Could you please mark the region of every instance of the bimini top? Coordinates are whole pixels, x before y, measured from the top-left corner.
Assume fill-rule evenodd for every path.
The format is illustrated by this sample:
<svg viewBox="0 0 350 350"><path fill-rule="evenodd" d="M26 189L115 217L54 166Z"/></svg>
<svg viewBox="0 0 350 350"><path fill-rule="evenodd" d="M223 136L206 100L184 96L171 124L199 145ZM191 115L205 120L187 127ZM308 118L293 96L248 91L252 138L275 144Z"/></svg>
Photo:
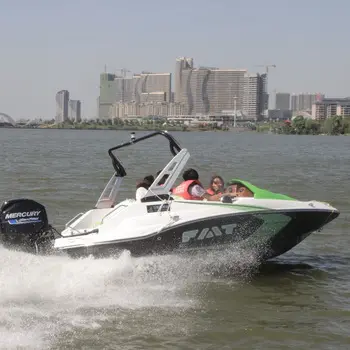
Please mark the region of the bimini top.
<svg viewBox="0 0 350 350"><path fill-rule="evenodd" d="M229 185L240 184L244 185L245 187L253 193L255 199L260 199L291 200L295 200L295 199L286 195L272 192L264 189L262 189L246 181L245 181L238 179L232 179L229 181Z"/></svg>

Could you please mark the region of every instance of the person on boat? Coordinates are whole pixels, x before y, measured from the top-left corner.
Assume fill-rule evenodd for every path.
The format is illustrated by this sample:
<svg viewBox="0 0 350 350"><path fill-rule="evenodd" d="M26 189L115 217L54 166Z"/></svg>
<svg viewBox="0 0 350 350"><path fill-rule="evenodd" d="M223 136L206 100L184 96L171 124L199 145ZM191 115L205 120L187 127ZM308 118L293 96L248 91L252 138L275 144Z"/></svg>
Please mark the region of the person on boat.
<svg viewBox="0 0 350 350"><path fill-rule="evenodd" d="M254 194L244 185L240 183L228 183L227 191L233 195L231 196L240 197L254 197Z"/></svg>
<svg viewBox="0 0 350 350"><path fill-rule="evenodd" d="M145 176L143 180L139 181L136 186L136 195L135 193L136 200L140 200L145 196L148 191L149 188L154 181L154 179L153 175L147 175L149 176Z"/></svg>
<svg viewBox="0 0 350 350"><path fill-rule="evenodd" d="M191 168L186 170L183 174L183 182L172 190L173 195L176 196L181 197L188 200L201 200L216 201L220 201L222 194L216 194L212 195L208 194L200 182L198 172L194 169ZM226 194L230 196L230 194Z"/></svg>
<svg viewBox="0 0 350 350"><path fill-rule="evenodd" d="M146 176L145 176L143 180L144 180L149 183L151 184L153 183L155 179L153 175L148 175Z"/></svg>
<svg viewBox="0 0 350 350"><path fill-rule="evenodd" d="M214 175L211 179L209 188L205 191L209 194L212 195L219 194L223 194L224 192L224 181L222 177L217 175Z"/></svg>

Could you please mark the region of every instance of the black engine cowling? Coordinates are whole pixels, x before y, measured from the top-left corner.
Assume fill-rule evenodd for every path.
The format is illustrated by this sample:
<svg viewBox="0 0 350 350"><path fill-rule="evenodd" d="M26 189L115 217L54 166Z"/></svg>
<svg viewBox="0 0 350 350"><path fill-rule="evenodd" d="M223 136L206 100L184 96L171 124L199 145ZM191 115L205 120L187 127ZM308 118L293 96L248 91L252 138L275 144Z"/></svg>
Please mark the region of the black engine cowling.
<svg viewBox="0 0 350 350"><path fill-rule="evenodd" d="M3 203L0 209L0 242L6 247L19 249L31 252L38 252L41 248L45 247L45 251L54 238L54 235L51 227L49 224L45 207L36 201L28 199L14 199Z"/></svg>

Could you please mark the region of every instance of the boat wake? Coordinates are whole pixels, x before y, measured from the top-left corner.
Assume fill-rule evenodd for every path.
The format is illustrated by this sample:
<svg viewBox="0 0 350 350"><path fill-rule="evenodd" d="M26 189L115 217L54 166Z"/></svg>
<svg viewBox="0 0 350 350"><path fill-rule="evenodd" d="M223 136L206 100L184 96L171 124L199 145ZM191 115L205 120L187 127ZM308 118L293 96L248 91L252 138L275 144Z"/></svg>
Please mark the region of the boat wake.
<svg viewBox="0 0 350 350"><path fill-rule="evenodd" d="M238 283L243 279L249 278L251 272L257 262L253 255L236 251L221 251L195 256L180 256L174 255L133 258L126 250L116 259L98 259L88 258L75 260L64 256L40 256L8 250L0 246L0 348L13 349L18 347L33 348L44 348L55 342L60 335L67 332L76 332L80 329L97 329L107 319L111 317L121 319L131 310L170 310L174 312L181 312L190 308L200 308L205 288L195 288L196 284L212 282L223 277L234 276L233 280Z"/></svg>

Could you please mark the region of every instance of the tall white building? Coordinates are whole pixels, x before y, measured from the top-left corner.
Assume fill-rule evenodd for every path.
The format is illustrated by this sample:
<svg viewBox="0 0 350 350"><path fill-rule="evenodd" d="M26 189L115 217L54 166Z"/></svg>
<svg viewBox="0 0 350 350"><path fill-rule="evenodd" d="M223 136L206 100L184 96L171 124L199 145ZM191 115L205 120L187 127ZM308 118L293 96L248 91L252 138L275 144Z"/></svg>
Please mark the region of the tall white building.
<svg viewBox="0 0 350 350"><path fill-rule="evenodd" d="M311 111L312 107L312 106L315 102L320 101L324 99L325 95L320 93L301 93L299 94L292 94L291 99L291 107L292 111Z"/></svg>
<svg viewBox="0 0 350 350"><path fill-rule="evenodd" d="M193 69L193 58L181 57L176 59L175 74L175 91L174 102L181 102L182 97L183 93L182 90L182 74L183 70L189 69Z"/></svg>
<svg viewBox="0 0 350 350"><path fill-rule="evenodd" d="M140 74L135 74L131 77L117 76L113 74L105 73L101 74L100 81L100 96L98 100L98 114L100 119L109 118L111 108L114 103L126 103L134 101L138 103L149 101L161 102L165 101L169 104L172 100L171 81L171 73L155 73L143 72Z"/></svg>
<svg viewBox="0 0 350 350"><path fill-rule="evenodd" d="M69 119L74 122L76 123L80 123L81 121L81 101L79 100L69 100Z"/></svg>
<svg viewBox="0 0 350 350"><path fill-rule="evenodd" d="M103 119L108 117L110 108L116 100L117 91L118 87L117 83L115 80L116 76L114 74L106 73L101 73L100 76L100 93L98 101L98 118Z"/></svg>
<svg viewBox="0 0 350 350"><path fill-rule="evenodd" d="M135 101L141 101L141 94L146 93L161 93L165 94L165 101L170 103L172 98L171 87L171 79L172 77L171 73L154 73L142 72L144 73L134 75L133 80L133 96Z"/></svg>
<svg viewBox="0 0 350 350"><path fill-rule="evenodd" d="M55 122L58 123L62 123L68 121L69 117L68 113L69 93L67 90L62 90L56 93L56 113Z"/></svg>
<svg viewBox="0 0 350 350"><path fill-rule="evenodd" d="M222 69L201 67L197 69L188 69L182 70L182 75L181 80L182 84L181 91L182 93L180 102L184 104L184 113L188 115L209 114L219 114L224 110L234 109L234 100L236 100L236 109L242 110L244 89L244 76L247 70L233 69Z"/></svg>
<svg viewBox="0 0 350 350"><path fill-rule="evenodd" d="M268 102L266 88L266 74L250 74L246 73L244 79L245 79L244 83L243 106L243 114L250 119L258 120L262 118L264 113L267 108Z"/></svg>

